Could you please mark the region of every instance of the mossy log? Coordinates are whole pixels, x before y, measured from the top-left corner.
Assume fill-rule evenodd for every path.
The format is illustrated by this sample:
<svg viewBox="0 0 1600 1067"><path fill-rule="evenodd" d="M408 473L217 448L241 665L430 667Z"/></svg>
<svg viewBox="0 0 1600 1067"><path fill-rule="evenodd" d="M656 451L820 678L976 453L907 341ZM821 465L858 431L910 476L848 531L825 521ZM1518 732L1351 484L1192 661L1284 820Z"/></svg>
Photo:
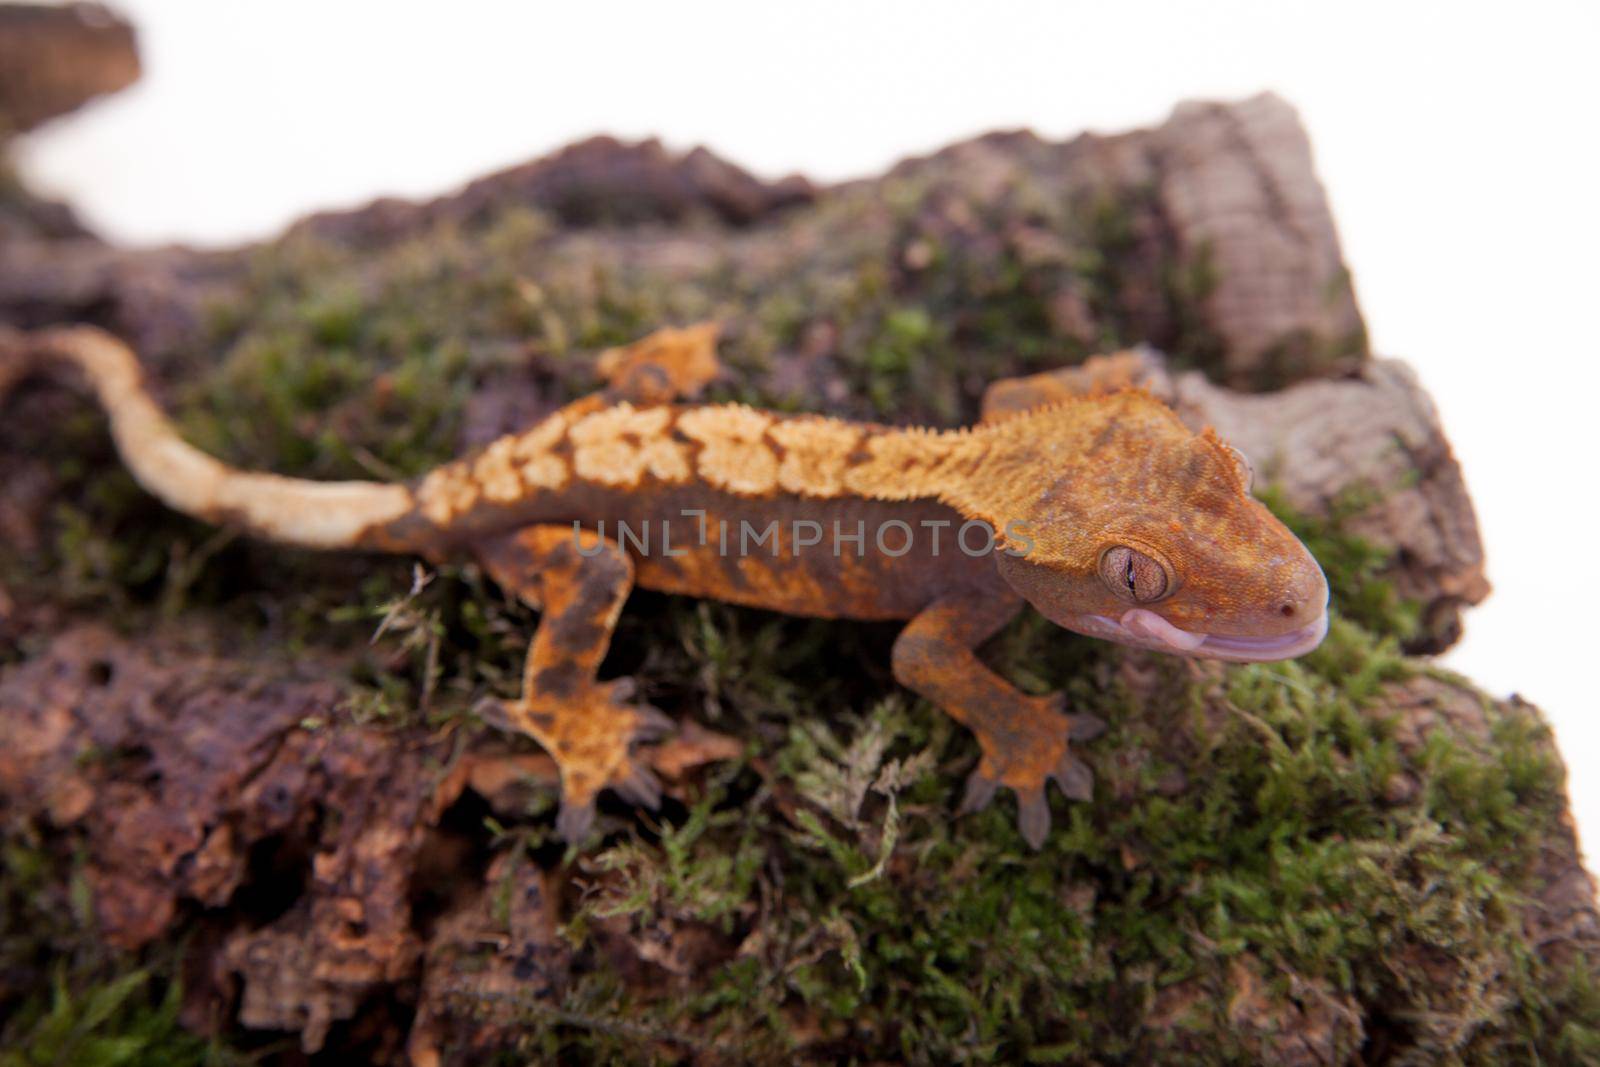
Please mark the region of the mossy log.
<svg viewBox="0 0 1600 1067"><path fill-rule="evenodd" d="M595 354L663 325L715 317L725 324L723 399L943 426L976 417L986 384L1142 342L1165 353L1148 375L1188 419L1216 423L1256 460L1258 491L1304 535L1329 572L1337 615L1325 647L1295 663L1225 667L1112 648L1024 617L985 648L987 661L1028 692L1059 689L1112 727L1082 752L1098 776L1093 804L1052 799L1056 831L1039 854L1025 848L1006 809L951 817L975 744L888 678L892 627L802 620L642 593L630 601L608 661L683 725L647 755L668 788L659 817L606 803L591 847L569 852L554 839L550 761L474 716L482 697L511 695L532 616L465 565L425 573L403 559L317 556L247 543L162 511L119 470L95 412L57 383L25 383L9 402L0 462L0 778L6 872L0 946L0 1046L51 1051L68 1039L199 1062L249 1053L294 1063L301 1049L383 1063L555 1062L1578 1063L1600 1055L1600 919L1566 811L1561 761L1535 708L1492 699L1407 651L1448 645L1461 607L1487 594L1470 502L1425 395L1403 366L1370 358L1303 133L1285 104L1265 96L1236 105L1188 105L1159 129L1052 144L1022 133L985 137L844 187L761 182L709 156L599 140L483 181L454 197L310 219L269 244L229 252L131 251L33 230L0 244L0 321L19 326L87 318L132 340L189 438L239 464L316 477L408 476L590 388Z"/></svg>

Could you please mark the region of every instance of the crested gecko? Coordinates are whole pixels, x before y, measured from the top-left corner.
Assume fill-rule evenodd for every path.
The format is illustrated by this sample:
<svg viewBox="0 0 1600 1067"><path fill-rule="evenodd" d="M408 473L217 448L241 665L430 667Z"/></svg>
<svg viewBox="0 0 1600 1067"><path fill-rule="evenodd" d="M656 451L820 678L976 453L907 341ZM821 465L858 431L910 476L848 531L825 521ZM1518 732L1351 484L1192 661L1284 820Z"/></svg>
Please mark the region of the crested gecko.
<svg viewBox="0 0 1600 1067"><path fill-rule="evenodd" d="M410 483L317 482L235 469L185 443L146 391L137 357L115 337L86 325L0 335L0 388L45 361L76 365L97 393L123 460L141 485L176 510L286 545L476 558L495 582L542 613L527 654L521 695L492 717L542 744L561 769L560 835L575 844L586 836L601 789L653 808L661 788L631 748L672 725L658 710L636 700L631 680L596 677L629 590L636 587L814 617L905 621L891 653L894 678L972 730L982 750L959 811L982 808L1002 785L1015 793L1022 836L1037 849L1049 832L1048 781L1075 800L1091 800L1093 775L1072 749L1104 728L1095 717L1069 712L1062 695L1026 696L983 665L975 650L1027 604L1064 629L1142 649L1241 662L1290 658L1315 649L1327 631L1328 584L1310 552L1251 495L1248 463L1209 430L1195 434L1154 397L1135 387L1049 375L1011 381L977 426L945 431L780 414L740 405L683 404L718 373L714 325L662 330L599 359L605 388Z"/></svg>

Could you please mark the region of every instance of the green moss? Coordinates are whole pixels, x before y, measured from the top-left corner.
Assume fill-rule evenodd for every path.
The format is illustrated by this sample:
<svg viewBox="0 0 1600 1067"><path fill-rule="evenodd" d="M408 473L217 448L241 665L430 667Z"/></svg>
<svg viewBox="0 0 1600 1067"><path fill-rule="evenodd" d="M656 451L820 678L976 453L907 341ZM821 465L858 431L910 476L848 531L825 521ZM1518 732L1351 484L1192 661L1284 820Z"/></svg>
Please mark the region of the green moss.
<svg viewBox="0 0 1600 1067"><path fill-rule="evenodd" d="M66 967L56 967L52 973L48 1000L41 996L23 1005L8 1022L4 1050L0 1050L0 1067L41 1067L68 1063L85 1067L123 1067L222 1063L232 1059L183 1029L178 1022L179 990L175 983L167 983L165 996L152 998L152 975L143 969L128 971L94 985L68 974Z"/></svg>
<svg viewBox="0 0 1600 1067"><path fill-rule="evenodd" d="M902 307L890 311L884 316L877 332L862 348L859 371L862 388L880 418L892 417L897 413L898 401L911 388L914 373L925 373L932 363L932 350L945 342L928 313L917 307ZM935 386L933 395L926 400L934 406L943 409L944 419L952 419L956 413L955 404ZM922 383L924 396L930 391L926 383Z"/></svg>
<svg viewBox="0 0 1600 1067"><path fill-rule="evenodd" d="M657 839L648 846L633 837L601 850L585 862L586 870L614 876L603 880L603 889L588 899L568 924L568 936L581 947L589 921L625 918L638 927L647 928L663 921L701 923L728 931L753 891L756 873L765 858L751 827L736 810L726 807L727 792L724 783L737 775L739 768L737 764L722 767L680 824L663 826ZM726 831L735 835L731 849Z"/></svg>
<svg viewBox="0 0 1600 1067"><path fill-rule="evenodd" d="M245 1062L243 1057L224 1045L189 1034L178 1021L182 992L176 977L178 956L174 945L161 945L137 955L113 952L98 941L88 888L75 861L65 860L25 834L9 832L0 843L0 1045L0 1067L46 1067L63 1064L103 1067L221 1065Z"/></svg>
<svg viewBox="0 0 1600 1067"><path fill-rule="evenodd" d="M1198 672L1153 660L1154 687L1136 696L1114 678L1119 653L1098 649L1058 657L1058 645L1086 645L1022 622L990 648L996 667L1030 685L1065 686L1079 707L1106 716L1114 729L1085 750L1100 779L1096 804L1074 805L1052 798L1058 828L1038 855L1020 843L1007 802L960 821L949 817L958 782L975 757L971 740L930 707L881 700L861 716L768 709L765 722L789 720L783 735L756 734L760 776L747 769L712 789L658 841L627 835L599 855L602 867L622 876L597 906L646 926L668 912L712 923L743 947L699 982L695 998L618 993L607 1017L736 1049L738 1057L778 1062L837 1043L857 1056L922 1062L1135 1061L1151 1054L1137 1023L1153 999L1186 980L1226 982L1237 960L1270 960L1270 973L1402 1016L1417 1011L1416 1044L1470 1062L1499 1062L1516 1050L1582 1047L1597 1020L1589 987L1569 973L1549 974L1525 942L1516 907L1539 841L1557 818L1560 776L1533 719L1491 713L1492 744L1464 747L1437 733L1415 757L1403 754L1380 710L1383 690L1414 670L1387 640L1340 618L1324 649L1300 662ZM1249 1059L1219 1001L1200 1001L1192 1023L1213 1048ZM1407 955L1455 961L1454 977L1397 966ZM1389 785L1404 774L1421 782L1412 800L1390 800ZM736 630L715 655L741 660Z"/></svg>
<svg viewBox="0 0 1600 1067"><path fill-rule="evenodd" d="M1181 261L1163 263L1160 278L1170 318L1167 337L1160 344L1169 354L1173 369L1197 368L1217 373L1225 369L1225 342L1212 326L1206 304L1220 280L1211 243L1206 241Z"/></svg>
<svg viewBox="0 0 1600 1067"><path fill-rule="evenodd" d="M1120 327L1127 319L1125 304L1127 275L1136 269L1139 246L1136 218L1154 192L1141 190L1121 193L1097 192L1079 205L1073 221L1082 236L1078 267L1087 284L1087 300L1095 320L1100 326L1100 347L1108 352L1136 339L1145 339L1137 328L1125 335Z"/></svg>

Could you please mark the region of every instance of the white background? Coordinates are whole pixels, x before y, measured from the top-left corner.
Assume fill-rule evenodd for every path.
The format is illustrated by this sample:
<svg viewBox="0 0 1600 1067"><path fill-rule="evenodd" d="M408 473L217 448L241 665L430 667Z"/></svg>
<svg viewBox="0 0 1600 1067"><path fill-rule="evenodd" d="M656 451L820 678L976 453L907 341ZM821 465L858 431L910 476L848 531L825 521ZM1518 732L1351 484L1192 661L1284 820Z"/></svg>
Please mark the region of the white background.
<svg viewBox="0 0 1600 1067"><path fill-rule="evenodd" d="M1600 438L1596 253L1600 248L1599 8L1592 4L1340 3L915 3L887 2L559 4L296 2L218 4L195 0L121 0L140 29L146 76L133 89L28 138L20 157L28 179L77 203L93 226L124 242L226 243L267 235L301 213L391 194L426 196L595 132L660 137L677 149L701 143L766 177L798 170L822 181L874 174L898 158L996 127L1030 126L1050 138L1157 123L1181 98L1233 98L1272 88L1298 106L1310 132L1376 350L1412 361L1438 403L1477 502L1496 590L1445 662L1500 695L1519 690L1551 716L1569 766L1575 809L1591 843L1600 839L1600 756L1596 470Z"/></svg>

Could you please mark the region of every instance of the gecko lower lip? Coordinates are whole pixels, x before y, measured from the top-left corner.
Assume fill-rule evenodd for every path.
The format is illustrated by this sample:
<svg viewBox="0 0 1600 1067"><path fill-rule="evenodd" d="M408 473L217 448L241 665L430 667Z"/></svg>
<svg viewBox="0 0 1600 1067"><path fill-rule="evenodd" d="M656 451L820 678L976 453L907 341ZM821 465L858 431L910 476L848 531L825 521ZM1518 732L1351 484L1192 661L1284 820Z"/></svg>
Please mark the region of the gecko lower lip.
<svg viewBox="0 0 1600 1067"><path fill-rule="evenodd" d="M1182 655L1247 662L1288 659L1310 652L1320 644L1328 629L1328 616L1324 611L1315 622L1299 629L1276 635L1262 636L1211 634L1187 631L1173 625L1153 612L1143 609L1131 609L1118 620L1102 616L1088 617L1103 627L1135 639L1137 643Z"/></svg>
<svg viewBox="0 0 1600 1067"><path fill-rule="evenodd" d="M1305 627L1284 634L1265 637L1206 635L1193 654L1244 661L1261 661L1291 658L1308 653L1320 645L1328 630L1328 618L1325 612L1317 621Z"/></svg>

